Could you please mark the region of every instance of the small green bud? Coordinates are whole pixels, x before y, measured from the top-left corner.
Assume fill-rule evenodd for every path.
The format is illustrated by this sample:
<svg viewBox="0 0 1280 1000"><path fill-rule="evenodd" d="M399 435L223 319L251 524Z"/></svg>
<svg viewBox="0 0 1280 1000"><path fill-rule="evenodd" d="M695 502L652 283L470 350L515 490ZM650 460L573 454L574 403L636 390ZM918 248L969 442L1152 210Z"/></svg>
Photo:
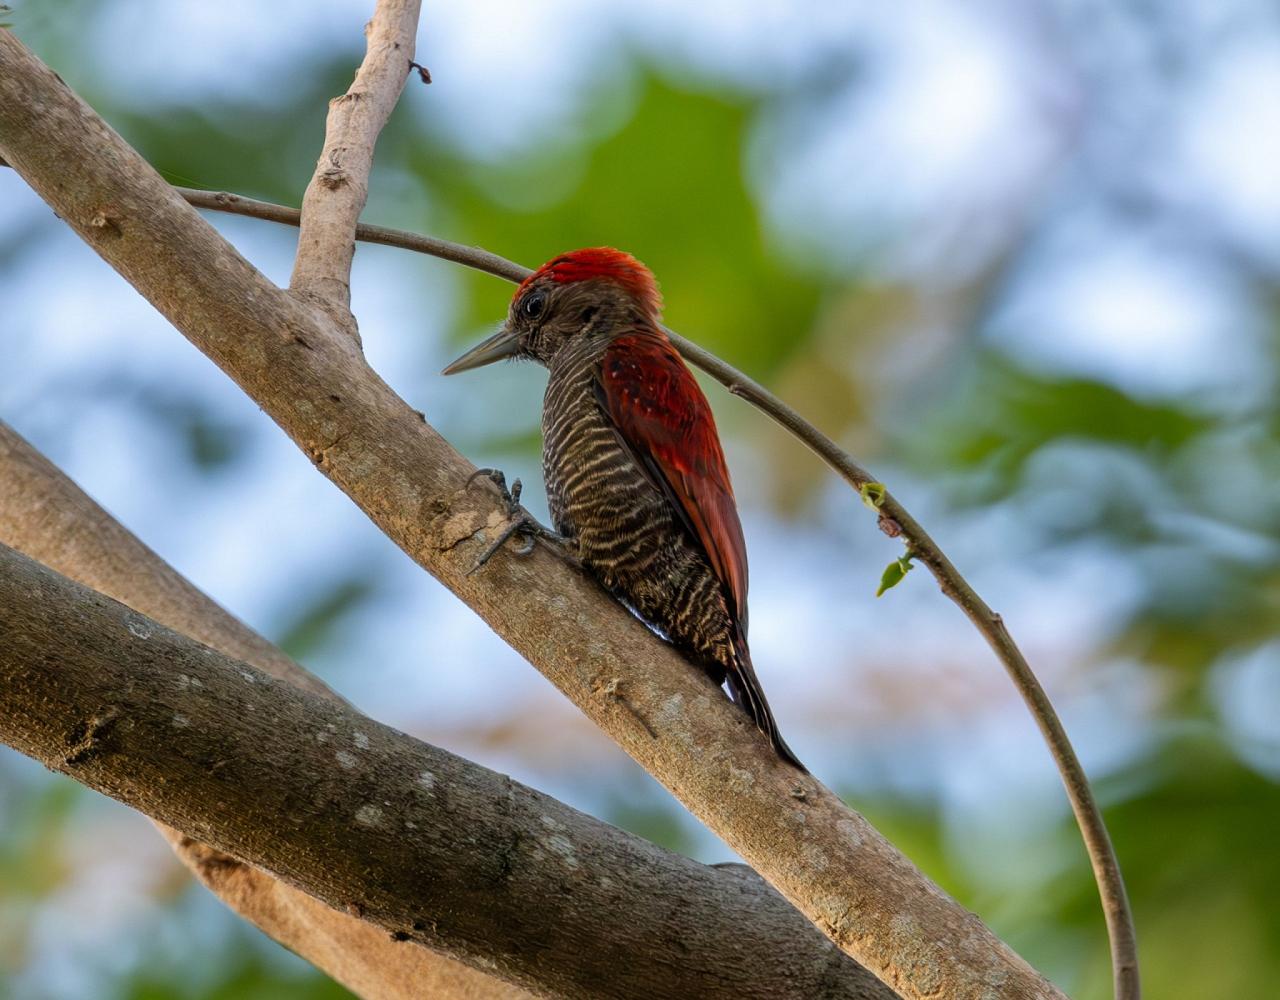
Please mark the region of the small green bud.
<svg viewBox="0 0 1280 1000"><path fill-rule="evenodd" d="M861 486L859 490L862 499L865 505L872 510L879 511L884 502L886 494L886 489L883 483L877 482L869 482Z"/></svg>

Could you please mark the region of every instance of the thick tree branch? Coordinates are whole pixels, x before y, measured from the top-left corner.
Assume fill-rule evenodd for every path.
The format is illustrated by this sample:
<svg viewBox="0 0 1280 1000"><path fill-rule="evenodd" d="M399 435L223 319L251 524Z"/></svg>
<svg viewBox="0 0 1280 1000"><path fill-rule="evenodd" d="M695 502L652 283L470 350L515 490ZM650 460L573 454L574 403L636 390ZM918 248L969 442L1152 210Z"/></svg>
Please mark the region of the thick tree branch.
<svg viewBox="0 0 1280 1000"><path fill-rule="evenodd" d="M0 421L0 544L8 545L63 574L233 658L241 659L270 675L336 701L338 697L319 680L202 593L115 520L8 426ZM425 948L406 948L390 939L382 929L332 908L263 872L200 843L160 823L159 829L192 872L232 909L367 1000L413 1000L426 994L454 1000L517 1000L529 995L518 987Z"/></svg>
<svg viewBox="0 0 1280 1000"><path fill-rule="evenodd" d="M322 315L271 285L186 204L148 165L7 32L0 32L0 153L83 238L233 378L394 541L458 595L837 944L907 998L1040 998L1062 996L976 919L932 884L860 817L820 783L781 763L721 692L581 574L540 548L527 558L495 558L480 574L467 574L488 533L501 528L506 515L493 493L465 487L472 467L370 370L353 343Z"/></svg>
<svg viewBox="0 0 1280 1000"><path fill-rule="evenodd" d="M1140 996L1135 931L1121 870L1103 818L1082 765L1049 698L1001 618L981 598L919 522L886 490L878 491L880 524L887 532L902 539L909 553L929 568L944 594L960 607L995 652L1039 727L1060 774L1083 838L1100 894L1110 939L1117 1000L1136 1000ZM851 456L779 398L735 368L668 328L667 332L684 357L769 416L802 441L861 495L864 488L878 483ZM362 223L356 229L357 240L400 248L459 263L513 282L521 282L531 270L491 252L434 237ZM297 226L298 210L229 193L176 188L192 206Z"/></svg>
<svg viewBox="0 0 1280 1000"><path fill-rule="evenodd" d="M401 734L332 699L293 686L189 639L5 546L0 546L0 741L229 855L264 869L322 901L377 925L398 942L416 942L491 970L535 992L570 997L809 997L884 998L884 987L855 965L755 876L700 865L609 826L507 778Z"/></svg>
<svg viewBox="0 0 1280 1000"><path fill-rule="evenodd" d="M242 659L274 677L336 701L340 699L311 674L202 593L115 520L8 426L0 421L0 541L52 569L233 658ZM518 997L524 992L426 949L402 947L366 922L331 909L303 892L163 826L195 873L236 910L365 997ZM833 953L833 947L771 890L761 884L743 894L734 874L711 868L728 904L722 925L701 927L709 943L697 960L710 970L708 975L740 995L807 997L818 991L870 1000L891 1000L894 994L853 962ZM653 984L659 977L645 966L654 963L679 964L685 952L669 954L671 925L646 926L644 909L627 914L636 935L649 937L630 959L638 978ZM663 877L671 882L663 899L705 892L705 886L686 881L687 860L670 854L675 864ZM735 953L745 935L771 942L765 962ZM492 838L505 843L529 832L507 828L495 830ZM606 869L599 876L624 887L629 873ZM609 852L610 857L625 855L627 835L614 831L623 843ZM496 904L489 913L496 924L509 919ZM468 784L485 781L490 773L477 767ZM499 813L506 802L490 806Z"/></svg>
<svg viewBox="0 0 1280 1000"><path fill-rule="evenodd" d="M366 25L367 53L348 92L330 102L324 144L312 179L303 197L298 249L290 285L292 292L312 298L331 312L335 320L355 334L356 324L350 313L350 273L356 225L366 201L376 139L394 109L414 58L420 0L378 0L372 20Z"/></svg>

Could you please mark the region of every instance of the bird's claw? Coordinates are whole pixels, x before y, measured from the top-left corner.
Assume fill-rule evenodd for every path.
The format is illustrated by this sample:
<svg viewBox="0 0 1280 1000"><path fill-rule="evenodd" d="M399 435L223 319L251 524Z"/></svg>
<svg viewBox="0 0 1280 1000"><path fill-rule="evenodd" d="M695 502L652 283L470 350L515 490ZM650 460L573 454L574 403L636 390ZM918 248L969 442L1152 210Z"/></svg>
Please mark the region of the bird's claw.
<svg viewBox="0 0 1280 1000"><path fill-rule="evenodd" d="M535 522L526 514L520 511L507 525L494 541L486 548L466 574L468 577L484 566L499 549L514 535L519 533L527 535L527 541L516 550L517 554L523 556L528 555L532 550L536 542L536 536L529 530Z"/></svg>
<svg viewBox="0 0 1280 1000"><path fill-rule="evenodd" d="M507 507L510 521L499 535L478 558L466 575L471 575L485 565L500 548L512 537L517 534L523 536L523 542L514 553L523 557L532 553L539 539L549 542L566 559L576 563L576 557L569 551L567 539L541 524L524 510L519 503L523 485L517 477L508 490L505 475L500 469L481 468L472 473L466 482L468 487L477 477L486 476L497 487Z"/></svg>
<svg viewBox="0 0 1280 1000"><path fill-rule="evenodd" d="M514 517L519 508L519 501L522 491L522 484L519 478L515 479L509 490L506 481L506 477L502 470L494 468L478 468L467 479L465 486L468 489L477 478L486 477L496 486L508 508L510 514Z"/></svg>

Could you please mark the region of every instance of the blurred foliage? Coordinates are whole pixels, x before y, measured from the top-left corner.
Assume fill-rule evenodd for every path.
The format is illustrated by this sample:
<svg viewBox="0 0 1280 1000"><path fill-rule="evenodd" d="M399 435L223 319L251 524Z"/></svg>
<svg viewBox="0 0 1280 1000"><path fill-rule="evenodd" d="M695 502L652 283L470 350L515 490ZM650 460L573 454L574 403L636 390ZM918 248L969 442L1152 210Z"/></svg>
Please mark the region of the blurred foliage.
<svg viewBox="0 0 1280 1000"><path fill-rule="evenodd" d="M1005 498L1017 488L1025 464L1038 450L1062 441L1083 441L1136 451L1152 461L1165 460L1213 425L1210 417L1171 402L1139 400L1113 385L1094 380L1058 377L1020 369L993 352L973 357L967 377L958 378L931 415L916 426L915 453L922 468L938 467L979 471L983 492L969 495L970 502L992 503ZM1088 532L1107 525L1100 522L1082 526ZM1126 518L1113 523L1131 527L1134 518Z"/></svg>
<svg viewBox="0 0 1280 1000"><path fill-rule="evenodd" d="M326 977L309 972L299 975L283 975L277 963L269 962L250 952L243 951L230 957L229 967L222 968L213 983L193 983L184 979L179 970L143 971L126 983L121 994L123 1000L347 1000L355 995Z"/></svg>
<svg viewBox="0 0 1280 1000"><path fill-rule="evenodd" d="M6 823L5 838L0 844L0 881L10 898L38 899L54 890L67 878L68 870L60 855L61 837L81 791L75 784L57 783L34 791L20 812L15 811Z"/></svg>
<svg viewBox="0 0 1280 1000"><path fill-rule="evenodd" d="M632 53L621 52L576 132L557 132L517 154L493 162L468 153L444 130L411 118L404 105L429 100L430 91L409 93L381 142L368 220L420 230L489 248L532 266L573 245L623 245L655 268L674 325L795 402L834 436L915 473L947 496L952 512L993 508L1028 531L1031 554L1080 545L1103 550L1136 576L1136 596L1111 634L1099 637L1097 660L1121 656L1144 665L1159 693L1155 740L1100 786L1134 900L1149 996L1197 1000L1270 995L1280 974L1280 867L1280 787L1237 753L1213 687L1223 658L1257 649L1276 635L1280 616L1280 400L1273 391L1244 407L1235 399L1143 392L1117 381L1033 365L989 344L983 316L868 267L840 280L780 251L743 169L755 122L769 110L767 92L683 82ZM329 97L345 89L357 48L300 66L289 93L256 104L211 93L187 104L130 102L96 76L77 27L102 5L79 2L21 7L12 17L52 64L172 181L296 204L312 170ZM848 796L916 862L1080 1000L1110 996L1098 898L1067 816L1047 824L1046 868L991 890L955 844L939 802L849 788ZM17 781L0 768L0 981L25 969L30 916L75 874L65 843L74 836L85 796L68 782ZM320 998L346 995L322 976L282 964L255 932L228 918L178 962L147 949L97 994L109 998ZM127 403L169 433L199 475L230 475L248 446L246 431L197 400L121 378L67 390ZM320 655L379 591L371 570L351 567L293 598L277 635L287 652L304 659ZM758 439L779 516L817 519L809 456L784 434L765 428ZM658 797L624 788L604 795L599 815L678 851L696 849L688 819ZM459 270L448 337L462 345L504 315L511 288L487 276ZM512 413L493 449L531 453L538 447L536 411ZM1018 245L966 279L972 289L996 287L1025 260ZM0 240L0 271L20 260L37 223ZM928 308L944 308L945 338L922 333ZM182 892L157 895L158 922L185 904ZM1274 317L1265 363L1275 368L1280 349ZM817 74L815 89L831 88L831 75Z"/></svg>
<svg viewBox="0 0 1280 1000"><path fill-rule="evenodd" d="M1137 918L1149 994L1154 997L1240 997L1265 995L1263 984L1276 982L1280 972L1280 911L1275 904L1275 891L1280 882L1280 853L1275 848L1275 832L1280 826L1280 787L1241 764L1209 731L1169 739L1155 759L1140 762L1131 777L1146 789L1111 806L1108 815L1114 838L1126 847L1125 871ZM1061 880L1052 896L1057 919L1083 937L1096 922L1097 900L1083 882ZM1103 995L1109 974L1105 962L1095 961L1078 970L1088 987L1080 995ZM1067 828L1060 836L1070 839L1074 833Z"/></svg>
<svg viewBox="0 0 1280 1000"><path fill-rule="evenodd" d="M811 328L822 288L816 278L799 275L769 244L742 174L741 159L751 107L741 100L677 90L642 67L634 84L637 103L633 114L616 133L603 136L593 147L539 150L536 158L516 158L496 169L449 161L429 136L409 151L408 164L429 185L433 206L448 206L423 222L461 242L503 248L503 254L533 267L567 248L617 243L643 259L658 275L668 312L711 350L731 352L737 365L762 378L804 344L804 333ZM505 314L509 291L481 275L467 273L469 308L459 315L463 331L488 324ZM541 177L567 174L579 180L555 202L527 208L508 203L506 194L537 190Z"/></svg>
<svg viewBox="0 0 1280 1000"><path fill-rule="evenodd" d="M1042 532L1045 546L1101 539L1143 577L1142 600L1127 628L1115 638L1114 651L1179 673L1193 695L1209 667L1228 650L1249 647L1275 635L1280 617L1280 518L1276 491L1241 492L1241 479L1275 483L1280 467L1272 427L1280 413L1215 409L1206 401L1145 399L1103 382L1028 372L994 353L978 353L923 420L900 440L901 453L923 470L943 468L952 472L953 497L963 505L1020 502L1023 517Z"/></svg>

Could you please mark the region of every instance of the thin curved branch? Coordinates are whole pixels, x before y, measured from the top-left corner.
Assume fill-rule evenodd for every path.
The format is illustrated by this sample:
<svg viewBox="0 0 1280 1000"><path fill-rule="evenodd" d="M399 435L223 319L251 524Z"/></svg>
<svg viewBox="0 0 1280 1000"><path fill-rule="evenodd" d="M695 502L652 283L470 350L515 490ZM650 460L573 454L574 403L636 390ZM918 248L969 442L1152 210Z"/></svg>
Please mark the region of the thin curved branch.
<svg viewBox="0 0 1280 1000"><path fill-rule="evenodd" d="M1100 894L1110 939L1117 1000L1137 1000L1140 993L1134 925L1119 862L1085 771L1047 694L1000 617L980 597L927 532L892 493L876 491L881 527L894 537L900 536L912 557L928 566L944 594L960 607L995 652L1038 725L1059 772L1083 838ZM879 482L828 437L758 383L709 352L668 328L667 333L684 357L777 422L805 444L858 493ZM457 263L515 282L521 282L531 270L485 250L429 236L360 223L356 230L357 240L406 249ZM192 206L297 226L298 210L229 193L176 188Z"/></svg>

